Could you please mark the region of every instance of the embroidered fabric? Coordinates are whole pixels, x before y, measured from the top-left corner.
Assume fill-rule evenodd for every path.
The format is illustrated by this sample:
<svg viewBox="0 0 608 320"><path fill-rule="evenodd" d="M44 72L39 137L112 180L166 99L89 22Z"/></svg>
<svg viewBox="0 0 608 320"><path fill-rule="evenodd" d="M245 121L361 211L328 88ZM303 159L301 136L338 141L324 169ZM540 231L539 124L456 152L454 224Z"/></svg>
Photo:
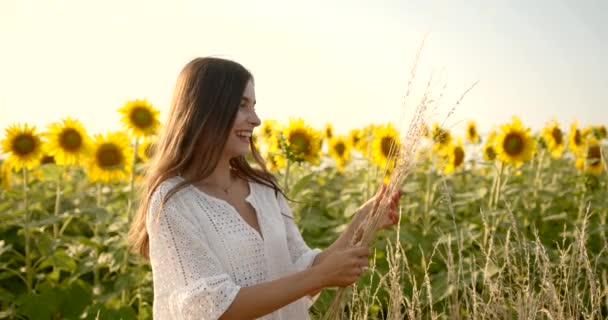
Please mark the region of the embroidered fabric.
<svg viewBox="0 0 608 320"><path fill-rule="evenodd" d="M228 202L209 195L190 185L177 192L161 207L161 200L183 178L174 177L163 182L153 194L147 220L147 228L150 240L150 259L153 273L154 299L153 311L155 319L217 319L227 310L241 288L273 280L309 268L321 249L309 249L293 220L293 215L286 200L281 195L277 197L272 189L253 182L249 182L250 192L246 199L256 211L261 234L252 228ZM297 319L308 319L308 309L316 298L305 297L259 319L268 320Z"/></svg>

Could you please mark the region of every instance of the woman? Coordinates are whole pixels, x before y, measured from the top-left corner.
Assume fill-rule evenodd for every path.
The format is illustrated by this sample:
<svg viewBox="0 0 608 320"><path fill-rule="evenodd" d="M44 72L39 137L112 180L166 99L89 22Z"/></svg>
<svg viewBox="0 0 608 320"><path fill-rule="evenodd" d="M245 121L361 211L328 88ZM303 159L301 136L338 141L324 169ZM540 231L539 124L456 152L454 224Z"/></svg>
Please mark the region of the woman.
<svg viewBox="0 0 608 320"><path fill-rule="evenodd" d="M254 107L256 102L252 75L238 63L218 58L196 58L184 67L178 79L170 111L145 177L141 203L131 229L130 238L136 250L151 261L154 287L154 316L158 319L291 319L307 319L312 299L322 288L330 286L347 286L356 281L368 263L369 248L349 246L350 239L373 204L374 198L360 208L349 228L325 251L310 249L303 240L293 220L292 213L274 178L267 170L251 139L252 130L261 124ZM382 226L387 227L396 223L396 213L392 213L383 218ZM253 169L244 158L249 151L261 169ZM399 197L397 193L391 196L394 210Z"/></svg>

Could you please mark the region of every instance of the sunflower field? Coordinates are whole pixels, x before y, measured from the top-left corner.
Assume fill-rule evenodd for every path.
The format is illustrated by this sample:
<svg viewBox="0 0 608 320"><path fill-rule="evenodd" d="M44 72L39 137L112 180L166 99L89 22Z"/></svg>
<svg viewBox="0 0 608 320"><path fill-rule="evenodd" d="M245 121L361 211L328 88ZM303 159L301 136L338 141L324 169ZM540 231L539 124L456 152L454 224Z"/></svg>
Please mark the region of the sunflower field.
<svg viewBox="0 0 608 320"><path fill-rule="evenodd" d="M341 318L349 319L608 319L608 187L606 127L602 124L580 128L575 120L567 128L553 119L539 132L533 132L515 116L482 136L471 121L463 132L457 132L436 123L426 126L422 151L417 154L416 168L401 187L400 222L395 228L379 231L374 242L370 270L348 291ZM147 100L133 100L118 109L126 130L90 136L80 121L69 117L48 125L43 131L27 124L15 124L6 128L1 138L0 213L0 319L150 319L152 315L152 278L149 263L128 250L126 237L138 197L138 187L147 162L154 154L155 137L161 125L158 111ZM313 128L303 119L292 119L286 124L266 119L253 135L253 144L263 153L266 164L293 200L292 207L302 234L310 247L326 248L344 230L357 207L372 196L395 162L389 150L401 144L399 131L391 124L373 124L339 135L328 122L323 128ZM322 319L337 291L326 288L311 309L312 319Z"/></svg>

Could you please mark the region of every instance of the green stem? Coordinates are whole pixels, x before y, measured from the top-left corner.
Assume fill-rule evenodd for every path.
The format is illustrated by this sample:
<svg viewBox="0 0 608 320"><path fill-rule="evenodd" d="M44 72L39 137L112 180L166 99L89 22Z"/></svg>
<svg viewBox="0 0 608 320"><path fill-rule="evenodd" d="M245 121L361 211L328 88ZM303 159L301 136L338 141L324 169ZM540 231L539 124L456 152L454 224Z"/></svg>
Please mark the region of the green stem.
<svg viewBox="0 0 608 320"><path fill-rule="evenodd" d="M27 168L23 168L23 186L24 198L25 216L24 227L25 249L25 257L26 281L26 285L28 294L33 292L33 272L31 263L30 232L29 226L30 220L29 202L28 193L28 172Z"/></svg>
<svg viewBox="0 0 608 320"><path fill-rule="evenodd" d="M129 222L133 214L132 213L132 212L134 205L133 206L135 199L135 179L136 171L137 151L139 142L139 138L135 138L132 161L132 165L130 177L130 191L128 203L128 213L127 211Z"/></svg>
<svg viewBox="0 0 608 320"><path fill-rule="evenodd" d="M495 198L493 203L494 207L495 210L497 206L500 196L502 189L502 180L505 164L504 166L504 162L501 161L499 175L498 174L496 189L495 194Z"/></svg>
<svg viewBox="0 0 608 320"><path fill-rule="evenodd" d="M61 200L61 187L62 183L63 171L62 172L58 177L56 183L56 194L54 212L54 217L58 216L60 212ZM53 223L53 234L55 239L58 239L59 235L59 227L57 223Z"/></svg>
<svg viewBox="0 0 608 320"><path fill-rule="evenodd" d="M132 165L130 179L130 192L128 202L127 221L129 225L133 215L132 211L133 211L135 199L135 178L136 172L137 150L139 142L139 138L136 136L133 150ZM128 247L125 249L123 263L121 268L123 273L127 272L129 264L129 251ZM128 289L124 289L121 295L123 304L128 304L127 290Z"/></svg>
<svg viewBox="0 0 608 320"><path fill-rule="evenodd" d="M540 189L541 175L541 171L544 158L545 151L546 150L542 149L538 157L538 163L535 176L534 198L535 199L537 198L538 192L539 187Z"/></svg>
<svg viewBox="0 0 608 320"><path fill-rule="evenodd" d="M98 209L101 208L102 200L102 188L101 184L97 181L96 188L96 205ZM94 288L99 288L100 282L100 274L97 266L96 264L93 270L94 276ZM98 240L98 235L99 231L98 224L96 221L94 224L93 231L94 235L93 236L94 241L97 242ZM95 257L99 259L99 250L97 244L95 247Z"/></svg>

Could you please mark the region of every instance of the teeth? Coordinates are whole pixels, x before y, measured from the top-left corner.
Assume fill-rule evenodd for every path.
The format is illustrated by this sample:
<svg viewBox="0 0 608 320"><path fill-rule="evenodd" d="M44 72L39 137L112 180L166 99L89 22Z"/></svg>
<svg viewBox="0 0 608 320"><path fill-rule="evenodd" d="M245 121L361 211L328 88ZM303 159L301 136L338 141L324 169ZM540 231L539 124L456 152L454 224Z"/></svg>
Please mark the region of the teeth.
<svg viewBox="0 0 608 320"><path fill-rule="evenodd" d="M240 132L236 132L237 136L242 137L251 137L251 132L243 131L238 131Z"/></svg>

